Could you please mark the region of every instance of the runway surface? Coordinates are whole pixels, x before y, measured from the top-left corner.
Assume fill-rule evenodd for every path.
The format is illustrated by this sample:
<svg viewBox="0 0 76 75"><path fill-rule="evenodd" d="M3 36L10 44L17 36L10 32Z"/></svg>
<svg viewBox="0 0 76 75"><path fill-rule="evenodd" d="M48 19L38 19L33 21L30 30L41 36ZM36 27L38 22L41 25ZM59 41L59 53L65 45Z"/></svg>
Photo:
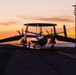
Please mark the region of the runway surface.
<svg viewBox="0 0 76 75"><path fill-rule="evenodd" d="M57 51L45 50L36 50L24 49L20 47L15 46L7 44L0 44L0 75L76 75L76 58L74 58L61 54Z"/></svg>

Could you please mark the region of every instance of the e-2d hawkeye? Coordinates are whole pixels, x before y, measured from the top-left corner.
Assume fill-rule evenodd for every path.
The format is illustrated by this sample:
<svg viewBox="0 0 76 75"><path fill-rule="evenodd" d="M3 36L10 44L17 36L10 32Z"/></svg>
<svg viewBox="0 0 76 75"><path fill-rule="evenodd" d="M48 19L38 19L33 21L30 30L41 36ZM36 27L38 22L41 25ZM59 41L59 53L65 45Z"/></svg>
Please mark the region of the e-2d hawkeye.
<svg viewBox="0 0 76 75"><path fill-rule="evenodd" d="M22 38L22 43L23 47L27 48L27 39L28 37L37 39L35 40L31 40L32 44L33 42L35 47L36 45L45 46L48 41L49 37L51 39L50 42L52 45L51 47L53 48L55 43L56 43L56 39L60 41L68 42L75 43L76 43L76 39L68 37L67 36L66 27L67 26L63 25L63 30L65 31L61 32L58 32L57 34L56 29L57 24L49 23L28 23L23 25L27 26L26 27L25 32L16 36L14 36L6 38L0 40L0 43L12 41L19 40ZM52 27L53 29L53 33L47 34L45 34L47 35L43 34L42 27ZM28 27L36 27L36 32L34 31L30 31L29 32ZM63 33L64 33L64 36L58 35L62 33ZM40 28L40 30L38 33L38 28ZM29 41L29 46L30 48L30 44L31 44ZM30 34L29 35L29 33L30 33Z"/></svg>

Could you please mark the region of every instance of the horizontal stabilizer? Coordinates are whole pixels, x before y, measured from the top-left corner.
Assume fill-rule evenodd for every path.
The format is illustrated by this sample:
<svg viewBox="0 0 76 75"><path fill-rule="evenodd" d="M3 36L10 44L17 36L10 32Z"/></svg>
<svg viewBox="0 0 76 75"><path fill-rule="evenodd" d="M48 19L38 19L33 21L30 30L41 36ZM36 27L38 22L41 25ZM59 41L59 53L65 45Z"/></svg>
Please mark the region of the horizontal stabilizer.
<svg viewBox="0 0 76 75"><path fill-rule="evenodd" d="M36 38L37 38L37 35L26 35L27 37Z"/></svg>

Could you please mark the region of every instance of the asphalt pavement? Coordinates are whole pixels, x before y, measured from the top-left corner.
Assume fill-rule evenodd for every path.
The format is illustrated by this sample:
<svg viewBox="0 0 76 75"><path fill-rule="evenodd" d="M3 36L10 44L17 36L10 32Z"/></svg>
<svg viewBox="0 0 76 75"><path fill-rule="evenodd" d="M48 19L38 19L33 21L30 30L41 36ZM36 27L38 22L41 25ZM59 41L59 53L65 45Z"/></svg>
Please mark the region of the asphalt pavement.
<svg viewBox="0 0 76 75"><path fill-rule="evenodd" d="M57 52L58 51L44 50L34 50L26 49L24 50L23 48L11 45L7 44L9 45L0 45L0 66L1 64L0 71L0 75L76 75L76 58L69 57L65 55L63 55Z"/></svg>

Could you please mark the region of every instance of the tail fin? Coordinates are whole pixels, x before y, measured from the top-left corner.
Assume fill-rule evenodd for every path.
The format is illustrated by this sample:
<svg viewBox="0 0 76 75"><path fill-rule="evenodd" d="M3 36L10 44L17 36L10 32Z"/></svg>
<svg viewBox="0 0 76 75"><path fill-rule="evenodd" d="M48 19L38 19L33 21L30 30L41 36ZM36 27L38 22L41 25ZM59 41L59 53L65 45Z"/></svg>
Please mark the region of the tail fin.
<svg viewBox="0 0 76 75"><path fill-rule="evenodd" d="M54 36L56 36L56 30L55 26L53 26L54 28Z"/></svg>
<svg viewBox="0 0 76 75"><path fill-rule="evenodd" d="M64 34L65 38L67 38L66 26L64 25L63 24Z"/></svg>

